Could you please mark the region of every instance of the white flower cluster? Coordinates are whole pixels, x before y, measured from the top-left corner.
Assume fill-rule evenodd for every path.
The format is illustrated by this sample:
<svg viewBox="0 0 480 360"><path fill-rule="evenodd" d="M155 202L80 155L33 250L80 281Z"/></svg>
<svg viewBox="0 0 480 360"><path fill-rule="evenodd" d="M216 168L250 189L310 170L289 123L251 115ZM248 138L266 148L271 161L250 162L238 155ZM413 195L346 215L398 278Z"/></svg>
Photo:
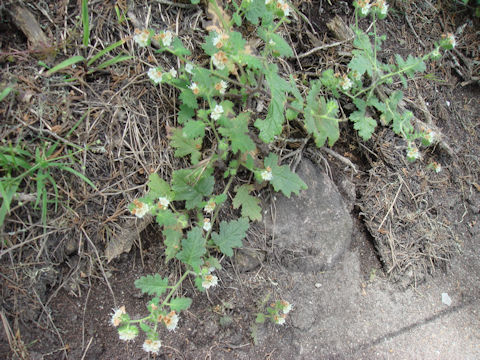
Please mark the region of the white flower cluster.
<svg viewBox="0 0 480 360"><path fill-rule="evenodd" d="M158 68L150 68L147 74L150 79L156 84L158 84L162 82L163 74Z"/></svg>
<svg viewBox="0 0 480 360"><path fill-rule="evenodd" d="M213 64L220 70L222 70L224 69L228 62L228 58L225 52L223 51L219 51L213 55L212 60Z"/></svg>
<svg viewBox="0 0 480 360"><path fill-rule="evenodd" d="M135 29L135 34L133 37L134 41L141 47L144 47L148 45L148 41L150 37L150 33L149 31L145 29L143 30Z"/></svg>
<svg viewBox="0 0 480 360"><path fill-rule="evenodd" d="M134 207L131 212L132 212L132 214L139 218L142 218L151 210L150 205L147 204L136 199L133 202Z"/></svg>
<svg viewBox="0 0 480 360"><path fill-rule="evenodd" d="M228 85L225 81L221 80L221 81L215 84L215 90L216 90L222 95L224 95L225 94L228 87Z"/></svg>
<svg viewBox="0 0 480 360"><path fill-rule="evenodd" d="M224 110L222 106L217 104L210 115L211 119L216 121L217 119L218 121L224 112Z"/></svg>
<svg viewBox="0 0 480 360"><path fill-rule="evenodd" d="M262 180L267 181L271 181L273 177L272 170L268 165L267 168L263 171L262 171L260 175L262 179Z"/></svg>
<svg viewBox="0 0 480 360"><path fill-rule="evenodd" d="M208 289L217 285L218 284L218 280L217 276L210 274L216 269L212 267L207 269L205 268L202 269L202 273L207 273L202 275L202 287L206 289Z"/></svg>
<svg viewBox="0 0 480 360"><path fill-rule="evenodd" d="M203 230L207 232L211 230L212 226L211 224L211 220L209 218L205 218L203 221Z"/></svg>
<svg viewBox="0 0 480 360"><path fill-rule="evenodd" d="M150 352L154 354L158 355L159 350L161 346L161 344L160 340L158 340L146 339L144 343L143 344L143 350L147 352Z"/></svg>

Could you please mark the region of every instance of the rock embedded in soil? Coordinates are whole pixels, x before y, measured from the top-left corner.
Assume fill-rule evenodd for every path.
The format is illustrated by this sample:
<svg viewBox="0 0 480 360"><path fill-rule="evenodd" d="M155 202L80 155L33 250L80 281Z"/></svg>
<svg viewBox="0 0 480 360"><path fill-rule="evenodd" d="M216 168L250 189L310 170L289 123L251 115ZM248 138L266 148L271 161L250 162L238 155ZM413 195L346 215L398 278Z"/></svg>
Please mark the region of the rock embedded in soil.
<svg viewBox="0 0 480 360"><path fill-rule="evenodd" d="M281 251L282 264L292 271L309 272L321 271L332 266L350 245L353 226L352 220L342 197L333 181L319 168L310 161L305 159L300 164L297 173L308 186L307 190L301 191L299 196L286 197L280 194L276 194L273 207L274 211L273 217L270 213L265 216L266 227L273 236L273 246Z"/></svg>

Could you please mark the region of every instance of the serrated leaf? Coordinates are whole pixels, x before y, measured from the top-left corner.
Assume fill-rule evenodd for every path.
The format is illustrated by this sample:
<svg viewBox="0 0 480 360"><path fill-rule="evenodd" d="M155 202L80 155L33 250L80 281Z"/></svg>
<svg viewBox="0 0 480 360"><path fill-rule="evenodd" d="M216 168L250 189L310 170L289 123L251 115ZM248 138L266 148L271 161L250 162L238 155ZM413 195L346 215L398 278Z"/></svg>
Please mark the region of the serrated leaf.
<svg viewBox="0 0 480 360"><path fill-rule="evenodd" d="M272 142L275 136L280 134L283 128L283 124L285 120L284 111L286 100L286 91L290 91L290 84L278 75L278 66L270 63L265 71L265 78L271 93L271 100L265 120L257 119L255 125L260 131L259 137L265 142L268 143Z"/></svg>
<svg viewBox="0 0 480 360"><path fill-rule="evenodd" d="M171 211L167 209L163 209L165 210L159 210L156 216L156 222L161 226L171 226L176 224L177 223L177 219L175 214Z"/></svg>
<svg viewBox="0 0 480 360"><path fill-rule="evenodd" d="M249 227L249 221L244 218L239 219L228 222L222 221L220 224L220 229L219 234L212 232L211 236L213 241L218 247L220 251L224 254L228 256L233 256L233 248L239 248L243 246L242 241L246 237L246 232Z"/></svg>
<svg viewBox="0 0 480 360"><path fill-rule="evenodd" d="M318 82L313 83L310 91L307 97L307 104L305 110L305 126L308 132L314 136L316 144L319 147L324 146L326 139L331 147L339 137L339 119L337 119L338 105L335 100L330 100L327 102L324 97L318 97L318 93L320 92L320 83Z"/></svg>
<svg viewBox="0 0 480 360"><path fill-rule="evenodd" d="M169 200L173 198L173 195L169 184L165 180L161 179L157 173L153 173L149 175L149 180L147 184L149 191L148 196L154 199L158 199L160 197L165 197L169 199Z"/></svg>
<svg viewBox="0 0 480 360"><path fill-rule="evenodd" d="M215 180L209 171L199 172L194 169L193 170L187 169L173 171L172 182L172 187L175 193L175 200L181 201L185 200L187 210L193 209L201 204L203 200L203 197L209 197L212 193Z"/></svg>
<svg viewBox="0 0 480 360"><path fill-rule="evenodd" d="M196 227L187 233L187 238L184 238L181 242L182 246L182 250L176 255L176 258L184 263L189 265L193 267L198 267L202 265L203 261L202 257L206 252L205 244L205 240L202 235L202 229Z"/></svg>
<svg viewBox="0 0 480 360"><path fill-rule="evenodd" d="M164 263L168 263L171 259L175 258L176 255L180 249L180 245L183 235L182 231L177 229L173 227L167 227L162 232L165 238L164 243L166 247L165 252L166 258Z"/></svg>
<svg viewBox="0 0 480 360"><path fill-rule="evenodd" d="M255 144L248 134L248 123L250 116L250 114L246 112L239 114L236 118L230 119L225 117L219 122L222 126L218 128L219 133L226 137L230 141L233 153L235 154L239 151L242 153L244 153L255 150L256 148Z"/></svg>
<svg viewBox="0 0 480 360"><path fill-rule="evenodd" d="M399 120L401 116L397 110L398 105L400 101L401 101L403 97L403 93L400 91L395 91L384 101L385 109L382 113L382 119L386 125L392 121L392 120L395 122Z"/></svg>
<svg viewBox="0 0 480 360"><path fill-rule="evenodd" d="M361 30L356 28L355 32L355 36L353 44L356 48L364 51L368 54L374 55L373 54L373 52L372 45L368 36L368 35Z"/></svg>
<svg viewBox="0 0 480 360"><path fill-rule="evenodd" d="M272 49L274 56L291 57L293 56L293 51L290 46L285 40L284 38L277 34L273 32L268 31L263 27L259 27L257 31L260 38L265 42L266 46Z"/></svg>
<svg viewBox="0 0 480 360"><path fill-rule="evenodd" d="M349 117L352 122L354 122L354 129L356 129L364 141L369 140L376 127L377 123L373 118L365 116L365 111L357 110L359 111L352 112Z"/></svg>
<svg viewBox="0 0 480 360"><path fill-rule="evenodd" d="M205 134L205 123L202 121L195 120L191 120L187 122L186 122L183 128L183 133L186 137L191 139L201 137L199 138L203 138Z"/></svg>
<svg viewBox="0 0 480 360"><path fill-rule="evenodd" d="M191 120L192 120L195 115L195 109L193 109L187 105L185 104L181 104L180 106L180 110L177 115L177 119L180 124L183 124Z"/></svg>
<svg viewBox="0 0 480 360"><path fill-rule="evenodd" d="M263 324L265 321L265 314L261 313L258 313L255 321L256 323Z"/></svg>
<svg viewBox="0 0 480 360"><path fill-rule="evenodd" d="M370 57L367 56L363 51L357 50L352 50L352 58L348 66L351 71L356 71L360 77L361 76L366 73L370 76L372 76L374 69L374 67Z"/></svg>
<svg viewBox="0 0 480 360"><path fill-rule="evenodd" d="M414 77L416 72L423 72L426 70L426 66L424 62L421 58L413 57L410 53L405 61L398 53L395 56L398 67L398 71L402 71L410 78Z"/></svg>
<svg viewBox="0 0 480 360"><path fill-rule="evenodd" d="M168 278L163 278L158 274L150 275L144 276L138 279L134 282L135 286L139 289L144 293L150 295L154 295L161 296L167 290L168 284Z"/></svg>
<svg viewBox="0 0 480 360"><path fill-rule="evenodd" d="M202 48L207 55L212 56L219 50L213 44L213 40L217 35L217 33L213 31L211 31L207 37L205 38L205 42L206 43L202 44Z"/></svg>
<svg viewBox="0 0 480 360"><path fill-rule="evenodd" d="M172 42L171 47L172 52L177 56L187 56L191 55L191 52L183 46L183 44L181 40L177 37L176 36Z"/></svg>
<svg viewBox="0 0 480 360"><path fill-rule="evenodd" d="M260 200L258 197L253 196L249 194L254 188L252 185L246 185L246 184L239 187L235 196L233 200L233 208L237 209L242 206L241 213L242 217L246 218L247 216L252 221L256 220L261 221L262 217L261 212L261 207L259 206Z"/></svg>
<svg viewBox="0 0 480 360"><path fill-rule="evenodd" d="M247 20L251 23L255 25L259 24L259 19L263 17L267 12L267 10L265 4L265 0L253 0L249 2L242 1L242 7L245 2L246 6L246 7L244 15Z"/></svg>
<svg viewBox="0 0 480 360"><path fill-rule="evenodd" d="M228 41L228 47L229 53L235 54L245 49L246 42L243 38L242 34L240 32L232 31L229 35L230 37Z"/></svg>
<svg viewBox="0 0 480 360"><path fill-rule="evenodd" d="M192 299L188 298L184 298L178 297L172 300L171 299L169 306L172 311L176 311L177 313L184 310L188 309L191 305L192 303Z"/></svg>
<svg viewBox="0 0 480 360"><path fill-rule="evenodd" d="M192 109L197 109L198 107L197 99L193 92L190 89L186 88L188 89L182 89L179 96L180 100L186 105Z"/></svg>
<svg viewBox="0 0 480 360"><path fill-rule="evenodd" d="M187 137L184 133L182 129L174 129L172 133L171 139L170 143L172 147L176 148L175 154L174 152L175 157L183 157L191 154L191 160L192 164L197 164L201 156L200 150L202 146L203 138L198 138L194 139Z"/></svg>
<svg viewBox="0 0 480 360"><path fill-rule="evenodd" d="M291 171L289 167L285 165L281 166L278 165L278 156L272 153L270 153L268 157L264 160L264 164L266 168L270 166L272 174L272 178L270 181L274 187L275 191L281 191L285 196L289 198L292 192L298 195L300 190L307 189L307 185L303 182L299 176Z"/></svg>

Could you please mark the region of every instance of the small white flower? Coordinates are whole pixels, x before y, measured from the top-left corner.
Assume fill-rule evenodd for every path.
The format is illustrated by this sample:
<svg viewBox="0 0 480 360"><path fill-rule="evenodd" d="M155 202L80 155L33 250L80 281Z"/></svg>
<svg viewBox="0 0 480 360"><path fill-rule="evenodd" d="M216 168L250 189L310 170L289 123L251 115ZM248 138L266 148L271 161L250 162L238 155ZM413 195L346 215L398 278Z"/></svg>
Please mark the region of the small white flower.
<svg viewBox="0 0 480 360"><path fill-rule="evenodd" d="M268 5L271 3L272 3L273 0L265 0L265 4Z"/></svg>
<svg viewBox="0 0 480 360"><path fill-rule="evenodd" d="M424 136L425 140L430 144L434 143L434 142L436 138L436 133L434 131L430 130L428 130Z"/></svg>
<svg viewBox="0 0 480 360"><path fill-rule="evenodd" d="M178 315L177 315L174 310L167 315L165 316L163 320L166 326L166 327L169 331L173 331L176 329L179 319Z"/></svg>
<svg viewBox="0 0 480 360"><path fill-rule="evenodd" d="M440 173L442 169L441 163L440 165L439 163L434 161L432 164L432 166L433 170L437 173Z"/></svg>
<svg viewBox="0 0 480 360"><path fill-rule="evenodd" d="M357 0L357 5L360 9L362 15L367 16L371 8L370 0Z"/></svg>
<svg viewBox="0 0 480 360"><path fill-rule="evenodd" d="M163 75L163 73L157 68L150 68L148 72L148 75L151 80L156 84L157 84L161 83Z"/></svg>
<svg viewBox="0 0 480 360"><path fill-rule="evenodd" d="M261 173L261 178L266 181L268 181L272 180L273 176L272 172L270 167L266 166L268 167L263 171Z"/></svg>
<svg viewBox="0 0 480 360"><path fill-rule="evenodd" d="M138 335L139 331L137 327L129 325L126 325L118 329L119 337L121 340L126 341L130 341L132 340Z"/></svg>
<svg viewBox="0 0 480 360"><path fill-rule="evenodd" d="M173 35L171 31L167 30L159 34L158 37L161 41L163 45L163 46L168 47L171 45L173 39Z"/></svg>
<svg viewBox="0 0 480 360"><path fill-rule="evenodd" d="M213 55L212 60L213 64L220 70L223 70L228 61L228 59L225 52L221 51L219 51Z"/></svg>
<svg viewBox="0 0 480 360"><path fill-rule="evenodd" d="M224 110L222 106L217 104L210 115L210 117L214 120L218 120L221 116L223 114Z"/></svg>
<svg viewBox="0 0 480 360"><path fill-rule="evenodd" d="M284 15L284 16L288 17L290 13L290 8L288 4L283 0L278 0L277 3L277 8L281 9L283 11Z"/></svg>
<svg viewBox="0 0 480 360"><path fill-rule="evenodd" d="M122 315L126 314L126 311L125 306L123 306L119 308L113 311L115 312L112 314L111 321L112 326L117 327L121 324L122 320Z"/></svg>
<svg viewBox="0 0 480 360"><path fill-rule="evenodd" d="M161 344L160 340L156 340L146 339L144 343L143 344L143 350L147 352L150 352L157 355L161 346Z"/></svg>
<svg viewBox="0 0 480 360"><path fill-rule="evenodd" d="M207 232L211 230L212 227L211 222L209 218L206 218L202 221L204 222L203 226L203 230Z"/></svg>
<svg viewBox="0 0 480 360"><path fill-rule="evenodd" d="M270 46L274 46L277 44L272 40L274 39L270 39L268 43Z"/></svg>
<svg viewBox="0 0 480 360"><path fill-rule="evenodd" d="M343 79L340 81L340 85L343 91L347 91L351 89L352 85L353 85L351 80L349 79L347 75L343 75Z"/></svg>
<svg viewBox="0 0 480 360"><path fill-rule="evenodd" d="M189 87L195 95L198 95L200 91L199 87L198 87L197 83L193 82L192 83Z"/></svg>
<svg viewBox="0 0 480 360"><path fill-rule="evenodd" d="M134 41L141 47L144 47L148 45L148 41L150 36L150 32L147 30L146 29L144 30L135 29L135 34L133 37Z"/></svg>
<svg viewBox="0 0 480 360"><path fill-rule="evenodd" d="M169 72L169 73L171 76L171 77L175 78L177 76L177 72L173 67Z"/></svg>
<svg viewBox="0 0 480 360"><path fill-rule="evenodd" d="M452 33L448 33L447 36L447 38L449 42L453 48L456 46L456 41L454 35Z"/></svg>
<svg viewBox="0 0 480 360"><path fill-rule="evenodd" d="M285 322L285 314L277 314L273 315L273 320L276 324L281 325L283 325Z"/></svg>
<svg viewBox="0 0 480 360"><path fill-rule="evenodd" d="M380 14L383 15L387 15L389 5L384 1L381 1L380 4L379 8L380 10Z"/></svg>
<svg viewBox="0 0 480 360"><path fill-rule="evenodd" d="M284 314L288 314L292 309L293 308L292 304L291 304L287 301L281 300L282 310Z"/></svg>
<svg viewBox="0 0 480 360"><path fill-rule="evenodd" d="M159 197L159 206L160 204L162 208L167 208L169 206L170 202L170 200L168 198L164 197Z"/></svg>
<svg viewBox="0 0 480 360"><path fill-rule="evenodd" d="M410 160L415 160L421 157L418 149L415 145L411 144L410 144L407 149L407 158Z"/></svg>
<svg viewBox="0 0 480 360"><path fill-rule="evenodd" d="M217 285L218 283L218 278L214 275L208 274L204 276L202 280L202 287L206 289Z"/></svg>
<svg viewBox="0 0 480 360"><path fill-rule="evenodd" d="M185 66L185 71L190 74L192 74L193 70L193 65L191 63L187 63Z"/></svg>
<svg viewBox="0 0 480 360"><path fill-rule="evenodd" d="M214 210L216 206L216 204L212 199L211 202L210 200L204 208L204 211L207 213L212 213Z"/></svg>
<svg viewBox="0 0 480 360"><path fill-rule="evenodd" d="M135 200L133 201L134 207L132 211L131 210L132 214L133 214L139 218L143 218L150 210L150 206L138 200Z"/></svg>
<svg viewBox="0 0 480 360"><path fill-rule="evenodd" d="M215 89L222 95L224 95L228 86L228 85L225 81L221 80L220 82L215 84Z"/></svg>

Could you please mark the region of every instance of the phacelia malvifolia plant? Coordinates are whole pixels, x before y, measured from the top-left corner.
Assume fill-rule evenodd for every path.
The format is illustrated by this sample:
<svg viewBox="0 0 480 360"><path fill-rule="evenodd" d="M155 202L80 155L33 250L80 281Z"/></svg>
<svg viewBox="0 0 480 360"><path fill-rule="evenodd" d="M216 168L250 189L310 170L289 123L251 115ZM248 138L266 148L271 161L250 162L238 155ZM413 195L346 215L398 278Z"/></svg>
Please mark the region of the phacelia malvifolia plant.
<svg viewBox="0 0 480 360"><path fill-rule="evenodd" d="M388 4L384 1L358 0L354 2L357 21L353 28L355 35L351 60L342 75L328 68L316 79L309 79L307 91L300 91L293 77L283 78L274 59L293 56L293 50L278 31L282 24L295 20L295 11L286 0L249 0L228 2L228 8L221 8L215 0L209 0L208 5L215 24L201 47L208 61L198 65L177 35L167 29L158 33L145 29L136 30L133 40L140 47L149 46L153 38L161 46L155 51L162 56L176 56L181 67L169 69L153 66L146 73L154 86L171 86L178 90L180 104L176 119L179 126L171 130L170 141L176 157L183 158L191 164L187 168L174 170L169 183L154 173L150 175L147 194L131 203L129 210L137 217L154 216L163 236L166 262L176 259L183 269L182 275L173 283L157 274L141 277L134 284L143 292L154 297L147 304L148 315L140 319L132 319L123 306L113 312L111 324L118 327L120 339L127 341L137 337L140 328L147 336L142 349L157 354L161 345L159 327L174 331L181 319L181 313L190 307L192 299L178 295L179 286L190 276L200 291L212 290L220 281L217 270L221 268L217 255L232 256L235 248L240 248L252 221L262 219L260 201L255 192L267 184L288 197L306 188L306 184L286 165L280 165L277 154L259 151L257 137L266 144L271 144L281 137L287 121L293 121L312 137L318 147L335 144L339 137L339 97L354 103L355 110L348 115L359 135L366 140L371 137L379 122L385 126L391 124L394 132L405 138L408 144L407 159L414 160L420 156L416 139L427 145L435 143L435 134L416 131L410 122L412 114L397 109L403 93L397 90L386 96L379 96L381 87L398 80L408 87L408 79L425 70L425 61L439 59L442 50L455 47L455 39L449 34L442 38L432 51L420 58L409 56L405 59L396 54L394 63L382 63L377 56L386 37L377 35L376 22L388 15ZM281 326L293 306L285 300L278 300L257 316L257 323L268 319ZM239 210L240 218L228 221L219 219L219 210L227 201L228 194L232 196L232 206ZM251 49L240 30L246 22L257 27L258 49ZM262 98L267 105L265 115L250 107L251 99ZM373 31L367 34L359 28L358 19L362 17L370 17Z"/></svg>

